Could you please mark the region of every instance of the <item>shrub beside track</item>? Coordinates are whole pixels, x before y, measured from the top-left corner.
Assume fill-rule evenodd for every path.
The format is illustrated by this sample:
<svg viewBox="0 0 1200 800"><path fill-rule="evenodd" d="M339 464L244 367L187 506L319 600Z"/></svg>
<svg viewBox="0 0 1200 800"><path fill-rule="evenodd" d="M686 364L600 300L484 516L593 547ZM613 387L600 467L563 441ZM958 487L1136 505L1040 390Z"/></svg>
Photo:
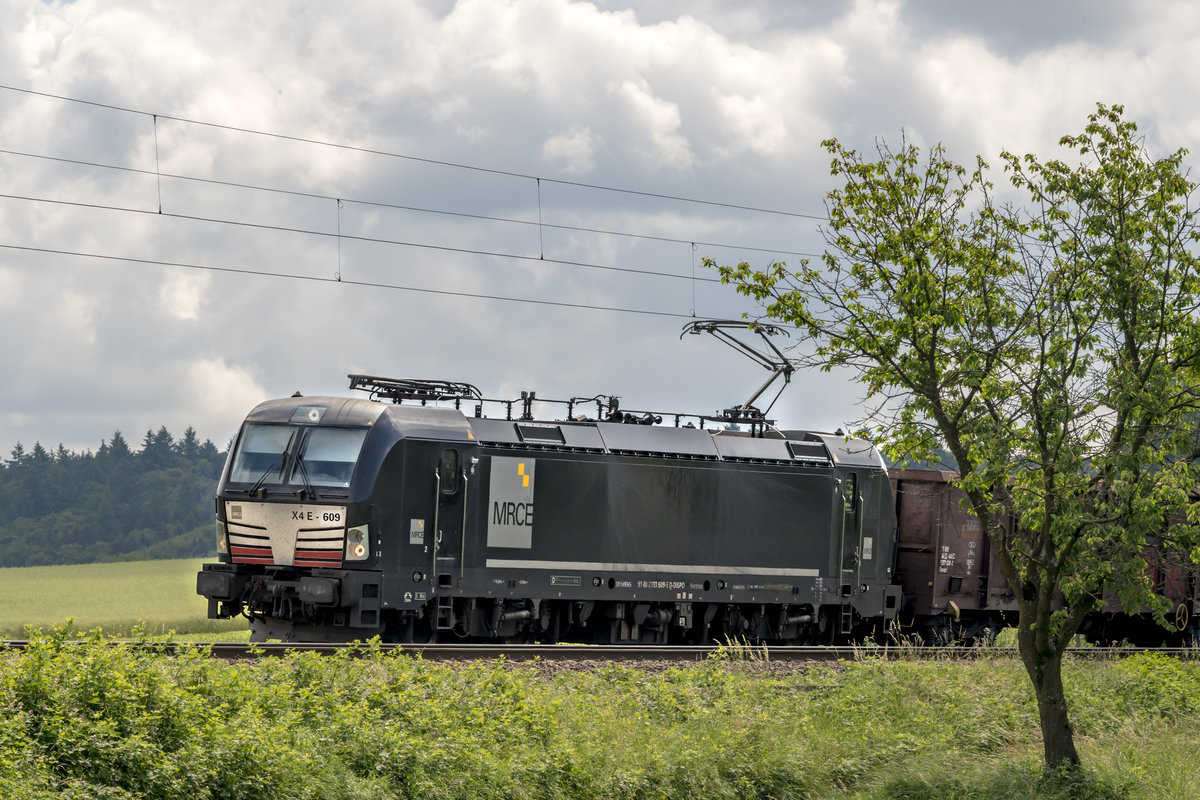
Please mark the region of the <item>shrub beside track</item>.
<svg viewBox="0 0 1200 800"><path fill-rule="evenodd" d="M566 671L498 659L447 664L373 648L354 656L348 648L329 657L293 650L277 658L226 661L207 657L203 648L184 647L169 655L163 641L117 642L60 630L34 636L24 650L0 652L0 795L16 798L86 797L225 798L379 798L892 797L1129 797L1196 797L1191 775L1200 751L1200 665L1145 652L1119 661L1070 660L1067 672L1077 725L1089 763L1105 765L1078 784L1064 785L1041 777L1035 707L1016 659L987 653L971 661L867 659L776 671L755 660L724 655L650 672L613 663Z"/></svg>

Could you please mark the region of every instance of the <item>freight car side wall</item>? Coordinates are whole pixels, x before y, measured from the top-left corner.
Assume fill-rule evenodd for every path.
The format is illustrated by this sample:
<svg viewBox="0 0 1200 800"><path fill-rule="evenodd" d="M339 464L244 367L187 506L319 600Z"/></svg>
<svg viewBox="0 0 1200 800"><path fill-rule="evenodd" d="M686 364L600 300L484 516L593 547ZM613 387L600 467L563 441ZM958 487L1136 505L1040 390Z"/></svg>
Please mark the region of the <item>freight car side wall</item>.
<svg viewBox="0 0 1200 800"><path fill-rule="evenodd" d="M895 491L898 522L897 551L897 577L910 604L909 612L918 615L937 615L957 609L961 612L1005 612L1015 610L1015 602L991 555L991 545L979 522L963 505L963 493L947 483L953 473L930 470L891 470L890 477Z"/></svg>
<svg viewBox="0 0 1200 800"><path fill-rule="evenodd" d="M903 624L927 631L946 631L953 636L969 636L985 625L1015 624L1016 599L991 555L991 543L980 529L978 521L964 508L962 491L948 484L954 473L922 470L892 470L889 475L895 491L898 514L897 575L907 604L901 618ZM1083 622L1080 632L1092 642L1111 645L1124 641L1143 646L1184 643L1200 637L1196 614L1200 609L1200 570L1187 556L1161 541L1151 540L1144 549L1146 580L1168 602L1167 627L1160 626L1146 608L1126 610L1112 591L1105 589L1103 603Z"/></svg>

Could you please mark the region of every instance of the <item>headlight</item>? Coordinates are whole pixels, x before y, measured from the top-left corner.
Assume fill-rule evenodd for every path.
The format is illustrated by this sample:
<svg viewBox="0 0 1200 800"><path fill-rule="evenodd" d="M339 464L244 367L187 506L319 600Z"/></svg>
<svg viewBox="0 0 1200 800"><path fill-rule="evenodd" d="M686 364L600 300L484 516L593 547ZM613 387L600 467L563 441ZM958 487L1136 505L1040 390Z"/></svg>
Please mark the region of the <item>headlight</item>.
<svg viewBox="0 0 1200 800"><path fill-rule="evenodd" d="M345 561L362 561L367 559L369 555L369 525L365 524L347 529L345 544L345 552L344 557Z"/></svg>
<svg viewBox="0 0 1200 800"><path fill-rule="evenodd" d="M216 520L216 533L217 553L223 555L228 554L229 550L225 524L221 520Z"/></svg>

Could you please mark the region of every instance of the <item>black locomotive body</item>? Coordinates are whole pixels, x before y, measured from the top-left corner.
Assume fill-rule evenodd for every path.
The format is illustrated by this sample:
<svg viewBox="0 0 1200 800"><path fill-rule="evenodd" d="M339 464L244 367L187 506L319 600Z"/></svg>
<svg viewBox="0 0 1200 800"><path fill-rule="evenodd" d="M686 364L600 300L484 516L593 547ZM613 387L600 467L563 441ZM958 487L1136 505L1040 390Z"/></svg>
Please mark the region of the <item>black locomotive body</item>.
<svg viewBox="0 0 1200 800"><path fill-rule="evenodd" d="M464 415L458 408L331 397L298 397L262 403L245 418L219 484L216 508L220 563L205 564L196 584L214 619L247 614L255 639L334 641L383 636L386 640L473 639L653 643L698 642L734 637L794 643L845 641L882 631L899 612L901 591L894 581L896 522L892 490L883 461L870 443L832 435L760 428L752 435L736 431L635 423L630 415L609 415L624 421L503 419Z"/></svg>

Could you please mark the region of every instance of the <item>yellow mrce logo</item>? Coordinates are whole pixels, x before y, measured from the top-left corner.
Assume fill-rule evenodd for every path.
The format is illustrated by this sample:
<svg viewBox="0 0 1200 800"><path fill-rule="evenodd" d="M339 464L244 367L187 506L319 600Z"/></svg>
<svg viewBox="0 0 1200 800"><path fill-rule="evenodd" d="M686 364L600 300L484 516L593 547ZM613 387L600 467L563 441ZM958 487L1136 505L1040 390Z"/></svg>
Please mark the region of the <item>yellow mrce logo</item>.
<svg viewBox="0 0 1200 800"><path fill-rule="evenodd" d="M522 478L522 486L526 488L529 486L530 477L525 471L525 466L524 462L518 462L518 473Z"/></svg>

